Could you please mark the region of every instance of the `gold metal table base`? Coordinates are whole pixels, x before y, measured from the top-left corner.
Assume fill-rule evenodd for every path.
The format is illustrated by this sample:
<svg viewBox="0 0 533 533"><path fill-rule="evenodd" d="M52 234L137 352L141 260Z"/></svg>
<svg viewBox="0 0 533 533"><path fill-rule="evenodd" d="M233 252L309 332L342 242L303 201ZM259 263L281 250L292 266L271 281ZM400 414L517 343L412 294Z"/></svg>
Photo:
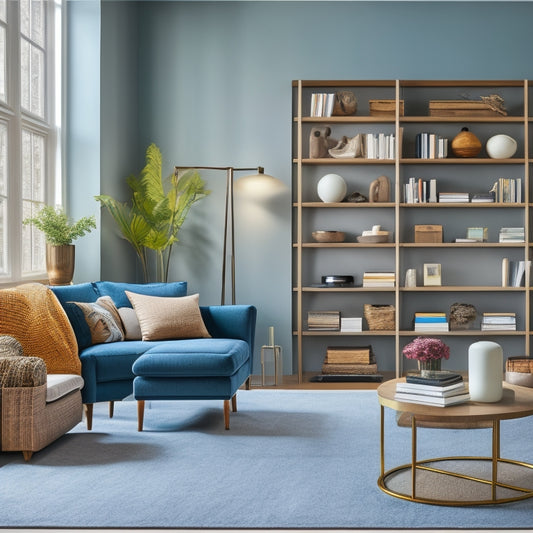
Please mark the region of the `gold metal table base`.
<svg viewBox="0 0 533 533"><path fill-rule="evenodd" d="M396 467L385 472L385 442L384 419L384 406L381 405L380 449L381 457L381 474L378 480L378 487L389 495L412 502L448 506L467 506L500 504L523 500L533 497L533 488L527 488L514 485L498 480L498 465L511 465L531 471L533 468L532 464L500 457L500 420L494 419L492 426L492 457L471 457L461 456L426 459L421 461L417 460L417 432L416 417L412 415L411 434L412 442L411 463ZM449 476L458 480L464 480L490 486L490 498L472 500L468 499L454 500L424 497L417 494L417 472L432 472L438 476ZM431 465L446 462L455 461L461 463L465 463L469 461L489 462L491 467L490 480L465 473L449 471ZM387 482L393 475L410 471L411 483L411 493L394 490L387 486ZM507 497L497 497L497 488L516 492L517 496Z"/></svg>

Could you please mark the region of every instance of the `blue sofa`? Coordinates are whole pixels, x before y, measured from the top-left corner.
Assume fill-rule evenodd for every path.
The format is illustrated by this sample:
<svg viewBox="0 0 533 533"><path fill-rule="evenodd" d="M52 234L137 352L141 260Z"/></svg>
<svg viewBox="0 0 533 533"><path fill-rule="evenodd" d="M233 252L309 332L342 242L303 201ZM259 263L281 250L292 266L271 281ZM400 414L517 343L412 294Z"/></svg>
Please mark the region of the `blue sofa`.
<svg viewBox="0 0 533 533"><path fill-rule="evenodd" d="M118 310L133 307L125 291L149 296L166 297L181 297L187 295L187 282L136 284L102 281L90 283L50 287L65 310L76 335L85 385L81 393L86 409L88 429L92 429L93 404L97 402L110 402L110 416L113 416L113 402L121 400L132 394L134 377L133 366L142 355L145 363L141 364L138 378L148 382L148 388L142 385L139 390L152 390L153 372L157 372L157 364L173 361L171 378L179 380L179 384L168 397L174 399L190 399L195 398L233 400L237 389L245 383L249 389L252 369L256 316L256 308L250 305L199 306L201 317L211 338L200 339L128 340L91 344L91 333L78 308L71 303L93 303L103 296L110 297ZM212 357L213 348L216 352L222 346L223 350L218 359ZM230 387L216 381L228 382ZM140 401L151 398L145 395Z"/></svg>

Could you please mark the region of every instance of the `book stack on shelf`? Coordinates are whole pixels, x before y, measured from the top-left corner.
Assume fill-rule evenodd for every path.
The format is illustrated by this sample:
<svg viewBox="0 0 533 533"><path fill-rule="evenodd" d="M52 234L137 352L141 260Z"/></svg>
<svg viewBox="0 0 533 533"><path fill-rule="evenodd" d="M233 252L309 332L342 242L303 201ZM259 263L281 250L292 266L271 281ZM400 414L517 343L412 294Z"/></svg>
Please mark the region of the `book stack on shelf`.
<svg viewBox="0 0 533 533"><path fill-rule="evenodd" d="M341 321L340 330L342 332L362 332L362 317L341 317Z"/></svg>
<svg viewBox="0 0 533 533"><path fill-rule="evenodd" d="M404 185L404 199L405 203L437 203L437 181L435 177L428 180L425 180L421 178L410 177L409 182Z"/></svg>
<svg viewBox="0 0 533 533"><path fill-rule="evenodd" d="M426 377L416 374L407 374L405 383L397 383L396 387L395 400L403 402L413 403L444 407L469 401L470 397L468 388L461 375L457 373L447 372L437 372Z"/></svg>
<svg viewBox="0 0 533 533"><path fill-rule="evenodd" d="M333 112L335 100L335 93L313 93L311 96L311 117L331 117Z"/></svg>
<svg viewBox="0 0 533 533"><path fill-rule="evenodd" d="M308 329L311 331L340 331L340 311L308 311Z"/></svg>
<svg viewBox="0 0 533 533"><path fill-rule="evenodd" d="M389 160L395 158L396 150L396 146L395 135L382 133L376 134L369 133L364 135L363 150L365 159L385 159Z"/></svg>
<svg viewBox="0 0 533 533"><path fill-rule="evenodd" d="M364 272L363 277L363 287L395 287L395 272Z"/></svg>
<svg viewBox="0 0 533 533"><path fill-rule="evenodd" d="M482 317L481 330L484 331L492 331L505 330L516 331L516 313L512 312L485 312Z"/></svg>
<svg viewBox="0 0 533 533"><path fill-rule="evenodd" d="M522 203L522 182L521 178L499 178L494 184L492 191L494 193L496 202L507 203Z"/></svg>
<svg viewBox="0 0 533 533"><path fill-rule="evenodd" d="M439 192L438 199L439 203L468 203L470 200L470 196L468 192Z"/></svg>
<svg viewBox="0 0 533 533"><path fill-rule="evenodd" d="M509 260L508 258L502 258L502 286L519 287L525 286L525 282L526 274L529 275L529 271L531 267L531 261L520 260L518 261Z"/></svg>
<svg viewBox="0 0 533 533"><path fill-rule="evenodd" d="M525 234L524 227L501 227L499 234L499 243L511 243L515 242L517 243L521 243L525 242Z"/></svg>
<svg viewBox="0 0 533 533"><path fill-rule="evenodd" d="M416 312L414 319L414 330L419 332L428 331L449 331L449 325L446 314L445 312Z"/></svg>
<svg viewBox="0 0 533 533"><path fill-rule="evenodd" d="M494 203L495 201L495 193L491 191L487 192L473 193L471 196L471 202L474 203Z"/></svg>
<svg viewBox="0 0 533 533"><path fill-rule="evenodd" d="M375 357L371 345L366 346L331 346L327 347L326 357L322 366L322 374L327 374L364 375L375 375L378 371Z"/></svg>

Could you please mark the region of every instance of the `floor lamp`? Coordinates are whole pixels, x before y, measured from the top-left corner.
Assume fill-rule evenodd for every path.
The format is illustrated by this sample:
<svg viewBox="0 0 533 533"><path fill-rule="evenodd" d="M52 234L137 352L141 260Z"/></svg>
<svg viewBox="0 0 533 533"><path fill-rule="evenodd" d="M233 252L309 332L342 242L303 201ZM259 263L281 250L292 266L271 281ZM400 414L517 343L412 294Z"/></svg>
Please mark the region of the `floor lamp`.
<svg viewBox="0 0 533 533"><path fill-rule="evenodd" d="M225 209L224 216L224 231L223 248L222 271L221 305L225 305L226 287L226 259L228 244L228 234L231 241L230 252L231 290L231 304L236 304L235 289L235 242L234 237L235 233L234 228L234 173L256 171L256 174L248 175L238 179L247 182L249 187L253 186L254 181L261 181L262 184L266 181L278 182L277 178L264 174L264 168L260 167L240 168L228 166L229 167L205 166L175 166L175 173L177 176L179 172L191 169L198 170L217 170L226 171Z"/></svg>

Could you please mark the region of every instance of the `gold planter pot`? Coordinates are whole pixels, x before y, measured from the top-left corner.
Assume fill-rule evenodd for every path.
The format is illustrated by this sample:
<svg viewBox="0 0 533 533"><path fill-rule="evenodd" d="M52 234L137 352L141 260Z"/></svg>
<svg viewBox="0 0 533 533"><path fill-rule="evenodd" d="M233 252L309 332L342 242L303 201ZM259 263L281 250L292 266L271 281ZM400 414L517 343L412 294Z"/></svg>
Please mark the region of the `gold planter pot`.
<svg viewBox="0 0 533 533"><path fill-rule="evenodd" d="M65 285L70 284L73 278L75 263L75 245L68 245L56 246L48 244L46 246L46 266L50 285Z"/></svg>

